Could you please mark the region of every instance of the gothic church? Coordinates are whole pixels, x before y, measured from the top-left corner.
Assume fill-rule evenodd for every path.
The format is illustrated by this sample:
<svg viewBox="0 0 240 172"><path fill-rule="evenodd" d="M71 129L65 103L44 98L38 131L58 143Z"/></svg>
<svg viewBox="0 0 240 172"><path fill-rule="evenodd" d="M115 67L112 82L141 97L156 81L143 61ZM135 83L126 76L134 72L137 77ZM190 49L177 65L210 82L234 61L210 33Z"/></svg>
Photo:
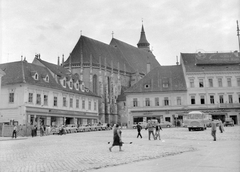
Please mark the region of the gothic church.
<svg viewBox="0 0 240 172"><path fill-rule="evenodd" d="M114 38L113 37L109 45L82 35L80 37L67 60L62 65L74 74L78 74L80 78L84 83L86 87L102 98L99 101L99 122L112 124L121 122L121 113L126 113L121 109L124 109L124 104L119 105L119 101L124 99L119 99L122 95L125 89L135 84L151 70L156 67L159 67L160 65L151 51L149 47L149 42L147 41L143 25L142 26L140 39L136 47L121 41Z"/></svg>

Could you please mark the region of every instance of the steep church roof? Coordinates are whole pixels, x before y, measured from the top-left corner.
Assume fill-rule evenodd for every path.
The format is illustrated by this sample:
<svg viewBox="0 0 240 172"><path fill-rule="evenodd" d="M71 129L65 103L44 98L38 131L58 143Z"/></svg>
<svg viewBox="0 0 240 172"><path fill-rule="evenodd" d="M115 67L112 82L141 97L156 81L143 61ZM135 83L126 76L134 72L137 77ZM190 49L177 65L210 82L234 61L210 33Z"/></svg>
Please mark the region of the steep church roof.
<svg viewBox="0 0 240 172"><path fill-rule="evenodd" d="M147 63L150 63L151 67L151 69L154 69L155 67L159 67L160 65L153 54L150 52L143 49L139 49L139 48L133 46L126 43L113 38L111 41L110 45L114 46L119 49L119 50L130 66L139 72L147 74Z"/></svg>
<svg viewBox="0 0 240 172"><path fill-rule="evenodd" d="M125 93L143 93L160 92L187 91L186 83L185 80L183 70L181 65L174 65L172 66L161 66L156 68L152 70L142 79L134 85L125 91Z"/></svg>
<svg viewBox="0 0 240 172"><path fill-rule="evenodd" d="M130 67L127 61L122 56L120 52L117 48L101 42L87 37L82 35L75 46L71 53L71 62L70 60L70 56L64 63L64 67L69 66L69 62L73 65L80 65L81 63L81 56L82 54L83 63L86 64L90 64L91 59L90 58L91 55L92 59L92 63L94 67L94 65L98 65L101 63L102 66L105 66L105 61L108 68L111 68L112 63L113 63L113 67L114 69L118 69L118 64L121 71L124 71L124 66L125 64L126 72L132 72L135 70L134 69Z"/></svg>
<svg viewBox="0 0 240 172"><path fill-rule="evenodd" d="M72 66L81 64L81 59L83 60L83 64L89 64L92 62L92 66L97 66L101 63L102 66L105 66L105 62L108 68L111 68L112 64L115 70L117 70L119 65L120 70L131 73L139 72L140 73L147 73L147 63L150 63L152 69L156 67L161 66L160 65L151 51L135 47L114 38L111 40L110 45L104 43L87 37L82 35L81 36L78 41L67 60L64 63L64 67L68 67L70 62ZM147 41L143 27L142 28L143 33L144 31L143 40Z"/></svg>

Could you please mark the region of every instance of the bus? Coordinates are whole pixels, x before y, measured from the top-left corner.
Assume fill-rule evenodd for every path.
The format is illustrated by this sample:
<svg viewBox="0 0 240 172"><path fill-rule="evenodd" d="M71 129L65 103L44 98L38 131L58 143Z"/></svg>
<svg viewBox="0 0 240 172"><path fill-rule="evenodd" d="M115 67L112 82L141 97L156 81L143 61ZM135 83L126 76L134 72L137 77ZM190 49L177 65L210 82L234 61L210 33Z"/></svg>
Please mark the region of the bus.
<svg viewBox="0 0 240 172"><path fill-rule="evenodd" d="M189 131L196 130L206 130L206 129L211 123L211 115L210 115L206 113L204 113L200 111L193 111L189 112L186 116L184 116L183 122L186 127L187 125L187 127Z"/></svg>

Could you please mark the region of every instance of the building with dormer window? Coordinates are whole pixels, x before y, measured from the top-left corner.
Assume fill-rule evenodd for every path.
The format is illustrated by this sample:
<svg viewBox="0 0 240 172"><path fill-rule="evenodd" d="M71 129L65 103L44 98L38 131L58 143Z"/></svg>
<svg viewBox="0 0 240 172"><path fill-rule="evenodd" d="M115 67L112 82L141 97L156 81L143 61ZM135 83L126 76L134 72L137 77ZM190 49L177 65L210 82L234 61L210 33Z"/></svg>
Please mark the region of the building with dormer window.
<svg viewBox="0 0 240 172"><path fill-rule="evenodd" d="M187 89L184 76L184 73L181 65L176 65L172 66L161 66L156 68L152 70L142 79L137 83L125 91L126 99L126 103L128 116L122 117L123 122L128 124L129 128L135 123L142 122L146 122L151 119L156 119L160 122L168 121L169 122L174 123L175 114L180 114L183 112L183 108L187 103L186 99L187 93ZM178 115L179 119L183 119L183 115Z"/></svg>
<svg viewBox="0 0 240 172"><path fill-rule="evenodd" d="M60 66L45 62L38 57L37 56L31 64L26 61L22 61L0 64L0 69L5 71L6 75L2 76L2 84L0 104L0 110L1 114L0 119L0 123L12 124L12 123L24 125L37 125L38 127L42 124L46 125L57 126L64 124L91 124L99 122L98 112L98 108L90 107L88 103L82 107L81 105L83 101L91 101L91 105L95 103L98 107L98 96L90 91L84 92L80 89L75 89L74 83L83 83L77 75L73 75L66 69Z"/></svg>

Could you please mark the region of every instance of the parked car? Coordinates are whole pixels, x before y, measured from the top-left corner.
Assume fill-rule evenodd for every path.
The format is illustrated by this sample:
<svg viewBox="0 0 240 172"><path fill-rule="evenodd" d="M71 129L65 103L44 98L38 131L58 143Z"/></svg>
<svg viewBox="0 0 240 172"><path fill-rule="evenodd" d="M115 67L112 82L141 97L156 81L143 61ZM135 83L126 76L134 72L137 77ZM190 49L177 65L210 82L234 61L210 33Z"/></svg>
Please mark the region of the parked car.
<svg viewBox="0 0 240 172"><path fill-rule="evenodd" d="M77 131L77 126L74 124L70 124L66 125L65 131L68 133L76 133Z"/></svg>
<svg viewBox="0 0 240 172"><path fill-rule="evenodd" d="M92 128L96 131L101 131L102 129L102 124L96 123L95 122L92 126Z"/></svg>
<svg viewBox="0 0 240 172"><path fill-rule="evenodd" d="M168 128L172 127L172 123L171 123L167 121L164 122L159 123L159 125L163 128Z"/></svg>
<svg viewBox="0 0 240 172"><path fill-rule="evenodd" d="M105 123L104 122L101 126L102 130L111 130L112 128L109 124Z"/></svg>
<svg viewBox="0 0 240 172"><path fill-rule="evenodd" d="M234 126L234 122L232 118L226 118L224 124L224 126Z"/></svg>

